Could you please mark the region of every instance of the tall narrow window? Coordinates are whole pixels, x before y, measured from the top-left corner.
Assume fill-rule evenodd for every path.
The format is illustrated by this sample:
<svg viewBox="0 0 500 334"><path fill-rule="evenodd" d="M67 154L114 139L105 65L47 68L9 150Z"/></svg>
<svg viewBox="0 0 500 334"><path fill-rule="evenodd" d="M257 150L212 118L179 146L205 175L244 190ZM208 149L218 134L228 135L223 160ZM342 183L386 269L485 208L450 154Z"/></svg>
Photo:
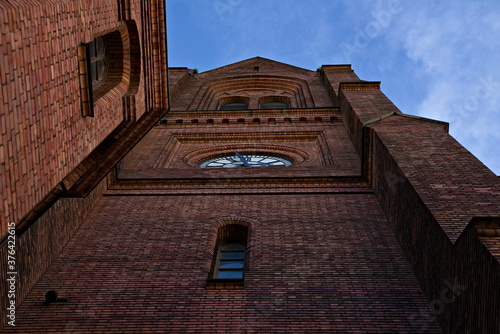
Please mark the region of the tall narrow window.
<svg viewBox="0 0 500 334"><path fill-rule="evenodd" d="M214 278L225 279L243 279L244 274L245 262L246 245L241 242L229 242L221 245L219 250L217 262L217 266Z"/></svg>
<svg viewBox="0 0 500 334"><path fill-rule="evenodd" d="M217 240L215 248L211 271L210 275L207 281L207 288L242 288L247 265L248 251L247 241L248 237L248 227L240 224L228 224L220 227L217 232Z"/></svg>
<svg viewBox="0 0 500 334"><path fill-rule="evenodd" d="M102 95L104 91L100 92L98 87L104 87L103 83L105 82L110 68L109 63L109 48L104 37L98 37L89 43L80 45L78 49L79 63L79 70L82 111L83 116L88 116L93 117L94 111L94 99L96 99Z"/></svg>
<svg viewBox="0 0 500 334"><path fill-rule="evenodd" d="M88 56L90 59L89 66L90 64L90 76L93 89L105 81L108 71L108 60L106 56L106 45L105 41L103 37L98 37L88 44Z"/></svg>

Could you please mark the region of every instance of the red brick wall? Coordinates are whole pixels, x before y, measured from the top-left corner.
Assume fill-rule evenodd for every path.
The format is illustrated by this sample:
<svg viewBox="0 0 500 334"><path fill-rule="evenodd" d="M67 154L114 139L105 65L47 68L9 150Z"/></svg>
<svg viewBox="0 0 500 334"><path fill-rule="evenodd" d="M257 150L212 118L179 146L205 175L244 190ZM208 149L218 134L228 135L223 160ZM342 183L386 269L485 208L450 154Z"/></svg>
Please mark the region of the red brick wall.
<svg viewBox="0 0 500 334"><path fill-rule="evenodd" d="M133 112L132 119L138 118L151 108L166 108L166 54L163 3L124 0L118 2L99 0L90 2L80 1L48 1L5 3L0 4L0 20L3 32L0 39L0 50L2 62L0 69L0 136L0 235L5 237L7 222L17 222L25 215L108 136L124 119L122 94L133 95L133 106L128 106L128 110ZM124 27L125 23L119 20L128 20L126 24L132 33L124 44L124 53L132 52L124 60L125 71L122 82L116 92L112 91L96 101L94 117L82 117L79 88L77 47L82 43L89 42L96 37ZM139 41L139 36L145 40Z"/></svg>
<svg viewBox="0 0 500 334"><path fill-rule="evenodd" d="M259 98L267 96L284 96L289 97L293 108L315 108L333 107L333 103L327 91L322 84L322 80L319 72L314 72L272 61L264 58L256 57L244 61L192 76L189 79L189 83L176 98L172 107L173 111L190 110L217 110L219 99L231 96L242 96L241 91L246 90L243 95L251 98L248 109L259 109L258 102ZM174 74L176 79L179 75L178 69ZM256 66L259 70L255 71Z"/></svg>
<svg viewBox="0 0 500 334"><path fill-rule="evenodd" d="M476 333L495 333L500 327L500 269L497 256L492 255L499 249L485 245L475 232L474 224L470 221L475 217L500 217L500 204L498 178L437 125L427 121L395 116L373 126L374 130L374 185L376 193L391 225L429 300L444 329L449 333L470 331Z"/></svg>
<svg viewBox="0 0 500 334"><path fill-rule="evenodd" d="M102 181L95 189L91 195L84 199L60 199L22 235L16 237L15 248L16 284L15 301L18 308L34 285L51 264L74 234L78 230L94 207L100 200L103 192L106 188L106 181ZM0 282L5 283L7 278L7 264L9 247L6 241L0 245ZM8 304L7 293L9 286L6 284L0 284L0 324L4 324L8 320L6 316L6 308Z"/></svg>
<svg viewBox="0 0 500 334"><path fill-rule="evenodd" d="M256 332L359 331L440 332L424 294L447 332L498 330L499 262L491 250L497 243L477 236L472 217L499 216L498 178L445 133L446 124L406 117L379 91L379 83L361 82L348 66L325 66L317 73L256 57L252 59L196 75L185 69L171 73L173 108L109 177L108 189L102 184L85 200L60 200L19 239L20 272L19 293L24 302L18 310L19 327L26 332L67 330L122 331L125 326L132 331L141 330L211 332ZM112 113L98 108L93 119L80 117L75 47L117 27L118 19L136 20L141 38L141 77L132 79L138 94L126 97L127 107L138 117L155 108L166 108L166 68L162 3L124 0L117 3L94 1L91 9L77 1L43 3L33 7L11 8L0 4L0 20L9 30L0 39L2 100L0 153L7 163L0 165L2 176L2 224L19 219L79 164L123 119L121 99L106 101ZM251 225L248 270L244 290L210 290L205 287L216 224L225 218L245 220ZM307 152L311 159L281 171L272 169L235 170L231 176L221 171L198 170L192 153L229 144L271 146L281 142ZM238 112L215 111L221 98L242 94L249 98L251 110ZM259 99L267 95L289 97L294 110L256 111ZM56 289L71 301L43 307L43 296L48 289ZM315 133L318 139L294 136ZM71 239L90 211L88 219ZM5 261L5 244L0 254ZM48 266L39 283L32 287Z"/></svg>
<svg viewBox="0 0 500 334"><path fill-rule="evenodd" d="M301 160L296 164L286 169L286 174L300 176L310 175L315 176L350 176L359 175L360 169L359 159L340 122L333 122L316 123L313 118L309 117L310 122L302 122L270 124L264 120L257 124L249 122L224 124L218 122L211 126L201 121L194 125L187 122L185 126L169 122L166 126L158 126L151 130L141 142L120 162L120 172L129 174L133 177L139 177L138 173L144 176L148 172L152 175L170 174L179 177L195 174L199 176L207 173L214 174L217 170L200 170L196 164L198 157L204 155L214 154L226 148L233 153L236 146L243 150L246 146L251 150L275 150L279 153L293 157L296 152L305 156L298 156ZM270 169L254 169L242 171L234 170L233 173L244 175L250 173L254 176L269 176ZM274 175L283 175L283 170L277 169L272 169ZM189 114L185 113L185 117L189 122ZM327 154L332 156L326 158Z"/></svg>
<svg viewBox="0 0 500 334"><path fill-rule="evenodd" d="M476 217L500 217L500 187L497 177L465 149L446 133L447 125L442 123L410 116L403 116L386 97L369 83L341 85L339 96L342 114L348 133L359 153L365 159L371 159L364 174L372 179L375 193L394 231L426 294L431 306L446 332L453 333L469 330L473 332L496 332L500 327L499 310L500 290L500 268L498 264L498 241L479 239L471 220Z"/></svg>
<svg viewBox="0 0 500 334"><path fill-rule="evenodd" d="M16 242L16 264L18 271L16 286L16 301L19 305L99 200L106 185L106 181L99 183L106 173L140 138L167 108L165 20L163 2L134 0L106 1L21 1L0 3L0 60L0 240L5 240L8 222L20 222ZM117 51L123 52L123 73L120 83L95 101L94 117L82 117L79 88L77 46L116 30L123 37L123 49ZM81 182L89 189L96 188L86 199L59 198L67 195L61 183L65 178L65 185L77 183L87 169L95 174ZM6 278L7 242L3 242L0 249L1 281ZM5 322L6 286L0 286L1 306L1 322ZM104 159L93 160L103 152L110 154ZM113 144L106 147L95 150L103 142ZM111 164L108 160L111 156L114 160ZM134 122L143 116L139 123ZM54 188L57 194L52 196Z"/></svg>
<svg viewBox="0 0 500 334"><path fill-rule="evenodd" d="M0 150L2 154L0 174L2 178L0 207L1 235L6 234L6 222L16 222L22 217L109 134L123 119L120 98L111 103L112 112L105 110L96 110L95 118L83 118L80 109L77 48L82 42L90 42L95 36L118 27L118 13L116 2L102 1L85 2L79 1L52 1L13 7L4 2L0 7L0 18L3 33L0 42L2 62L0 80L2 91L0 121L1 131Z"/></svg>
<svg viewBox="0 0 500 334"><path fill-rule="evenodd" d="M141 196L106 197L89 217L18 310L19 321L16 327L17 331L84 331L123 332L125 327L131 331L194 332L198 333L231 332L267 333L280 331L291 333L369 331L375 329L380 332L398 331L416 333L424 324L429 333L441 332L435 322L427 323L429 316L427 304L407 262L373 195L369 194L346 195L310 194L306 195L210 196ZM250 245L244 290L207 290L205 286L208 275L207 264L212 258L213 237L217 223L226 218L243 220L250 224ZM57 289L61 297L69 297L69 302L43 306L43 295L49 289ZM414 314L421 311L428 316L423 320L414 320Z"/></svg>

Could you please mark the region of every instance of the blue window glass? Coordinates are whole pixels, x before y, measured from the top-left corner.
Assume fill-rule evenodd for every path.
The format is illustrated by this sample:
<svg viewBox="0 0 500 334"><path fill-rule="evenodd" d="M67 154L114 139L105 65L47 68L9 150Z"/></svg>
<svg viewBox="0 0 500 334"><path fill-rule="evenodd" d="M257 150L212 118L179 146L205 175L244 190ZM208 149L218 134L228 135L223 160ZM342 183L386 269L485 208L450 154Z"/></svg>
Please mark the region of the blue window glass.
<svg viewBox="0 0 500 334"><path fill-rule="evenodd" d="M244 275L245 260L246 250L246 246L244 243L234 242L222 244L219 248L215 278L224 279L242 279Z"/></svg>

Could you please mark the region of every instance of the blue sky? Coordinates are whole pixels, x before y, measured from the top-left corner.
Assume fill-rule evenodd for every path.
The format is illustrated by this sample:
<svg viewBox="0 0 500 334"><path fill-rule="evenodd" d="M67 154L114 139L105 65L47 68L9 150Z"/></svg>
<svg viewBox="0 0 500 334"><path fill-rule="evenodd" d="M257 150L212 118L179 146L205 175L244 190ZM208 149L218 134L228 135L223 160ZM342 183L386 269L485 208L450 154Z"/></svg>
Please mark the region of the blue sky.
<svg viewBox="0 0 500 334"><path fill-rule="evenodd" d="M323 64L350 64L362 80L382 81L382 90L399 108L402 112L449 122L451 134L463 145L499 176L500 168L500 0L465 1L461 0L335 0L167 0L167 17L169 45L169 66L196 68L201 72L257 56L264 57L314 71Z"/></svg>

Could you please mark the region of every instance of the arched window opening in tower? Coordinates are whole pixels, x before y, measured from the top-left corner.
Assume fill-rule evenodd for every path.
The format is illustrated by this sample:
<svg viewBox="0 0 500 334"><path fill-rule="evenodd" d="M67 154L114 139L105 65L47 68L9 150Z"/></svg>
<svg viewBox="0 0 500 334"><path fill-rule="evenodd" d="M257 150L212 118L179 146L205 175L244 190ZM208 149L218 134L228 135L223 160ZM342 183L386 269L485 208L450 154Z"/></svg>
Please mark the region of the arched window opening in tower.
<svg viewBox="0 0 500 334"><path fill-rule="evenodd" d="M224 104L219 107L219 110L244 110L248 109L248 104L244 103L226 103L228 104Z"/></svg>
<svg viewBox="0 0 500 334"><path fill-rule="evenodd" d="M106 40L102 37L98 37L88 44L88 50L90 61L90 74L92 86L95 89L104 82L107 76L109 68L109 62L106 50Z"/></svg>
<svg viewBox="0 0 500 334"><path fill-rule="evenodd" d="M137 92L140 75L140 65L132 69L130 64L140 61L140 50L135 46L129 48L125 46L130 44L131 39L138 39L133 23L121 25L118 29L111 32L105 35L93 38L90 42L84 43L78 46L78 66L82 115L85 117L94 117L94 105L107 108L111 100L117 99L127 92L132 95ZM111 94L105 99L100 99L108 93Z"/></svg>
<svg viewBox="0 0 500 334"><path fill-rule="evenodd" d="M284 96L267 96L259 99L259 108L262 109L285 109L290 108L290 100L288 97Z"/></svg>
<svg viewBox="0 0 500 334"><path fill-rule="evenodd" d="M264 103L260 105L260 109L285 109L289 108L289 105L287 103L279 102L270 102L268 103Z"/></svg>
<svg viewBox="0 0 500 334"><path fill-rule="evenodd" d="M250 101L251 100L247 97L241 96L233 96L229 97L225 97L220 99L218 105L218 110L244 110L248 109Z"/></svg>
<svg viewBox="0 0 500 334"><path fill-rule="evenodd" d="M248 252L248 247L249 227L242 224L236 223L230 223L219 227L217 231L217 236L209 278L207 280L207 284L223 284L224 288L234 288L235 285L242 286L247 268Z"/></svg>

